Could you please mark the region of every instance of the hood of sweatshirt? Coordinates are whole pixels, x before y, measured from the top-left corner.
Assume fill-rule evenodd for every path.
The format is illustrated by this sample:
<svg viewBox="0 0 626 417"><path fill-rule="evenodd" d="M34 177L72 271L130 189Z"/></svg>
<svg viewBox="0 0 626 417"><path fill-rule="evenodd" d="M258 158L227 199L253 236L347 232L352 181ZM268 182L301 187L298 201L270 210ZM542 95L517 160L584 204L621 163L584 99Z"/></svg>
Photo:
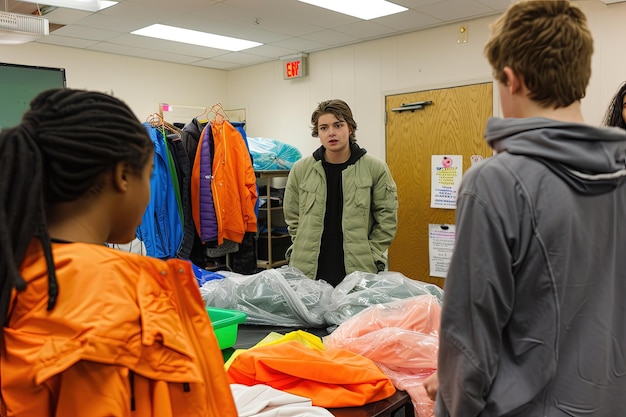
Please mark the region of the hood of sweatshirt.
<svg viewBox="0 0 626 417"><path fill-rule="evenodd" d="M364 155L367 153L366 149L361 147L354 142L350 144L351 155L347 162L348 166L353 164ZM313 152L313 156L316 161L319 161L324 159L323 157L326 150L323 145L321 146Z"/></svg>
<svg viewBox="0 0 626 417"><path fill-rule="evenodd" d="M601 194L613 190L626 176L626 131L618 128L601 128L581 123L563 122L539 117L518 119L510 118L505 119L491 118L486 125L485 137L489 145L498 153L503 152L530 157L543 163L551 170L579 192L586 194Z"/></svg>

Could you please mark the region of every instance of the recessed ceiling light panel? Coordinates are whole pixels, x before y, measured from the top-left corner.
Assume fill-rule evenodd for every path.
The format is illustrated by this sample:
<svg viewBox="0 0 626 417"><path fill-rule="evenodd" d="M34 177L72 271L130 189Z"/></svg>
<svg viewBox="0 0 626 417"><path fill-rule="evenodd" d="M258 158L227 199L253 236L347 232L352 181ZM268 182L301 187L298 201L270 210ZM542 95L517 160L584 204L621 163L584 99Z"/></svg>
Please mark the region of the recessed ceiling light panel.
<svg viewBox="0 0 626 417"><path fill-rule="evenodd" d="M299 1L355 17L365 20L368 20L393 14L408 10L407 8L384 0L303 0Z"/></svg>
<svg viewBox="0 0 626 417"><path fill-rule="evenodd" d="M231 51L239 51L263 45L262 43L234 38L203 32L181 28L159 24L155 24L130 32L133 34L161 39L219 49Z"/></svg>

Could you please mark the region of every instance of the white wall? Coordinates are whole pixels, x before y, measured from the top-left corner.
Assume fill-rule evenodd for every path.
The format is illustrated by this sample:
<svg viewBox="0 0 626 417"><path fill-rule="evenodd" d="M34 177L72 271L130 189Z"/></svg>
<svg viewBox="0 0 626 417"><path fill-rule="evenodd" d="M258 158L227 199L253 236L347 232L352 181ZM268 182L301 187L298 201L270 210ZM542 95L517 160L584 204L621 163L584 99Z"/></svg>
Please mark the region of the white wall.
<svg viewBox="0 0 626 417"><path fill-rule="evenodd" d="M385 158L384 95L491 80L491 70L482 53L493 17L469 21L469 43L457 44L458 23L446 26L315 53L309 55L309 75L301 80L282 80L282 65L278 61L227 72L103 53L33 43L19 46L0 46L0 62L67 68L68 87L94 89L113 93L127 102L141 119L156 111L160 102L201 107L220 102L227 108L245 108L247 112L247 131L249 135L274 138L298 147L303 154L308 154L318 146L319 140L310 136L310 115L319 101L332 98L342 98L350 104L358 124L357 139L372 155ZM626 79L625 31L626 3L607 6L597 0L577 1L587 15L595 41L592 78L583 105L584 116L589 123L599 124L610 99L621 82Z"/></svg>

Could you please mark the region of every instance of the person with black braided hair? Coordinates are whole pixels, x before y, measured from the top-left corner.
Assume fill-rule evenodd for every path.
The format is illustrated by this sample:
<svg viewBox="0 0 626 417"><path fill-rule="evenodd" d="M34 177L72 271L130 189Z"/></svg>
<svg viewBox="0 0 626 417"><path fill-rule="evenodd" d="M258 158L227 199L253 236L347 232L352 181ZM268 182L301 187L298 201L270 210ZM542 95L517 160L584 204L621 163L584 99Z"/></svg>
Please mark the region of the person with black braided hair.
<svg viewBox="0 0 626 417"><path fill-rule="evenodd" d="M623 82L618 89L612 98L610 103L606 111L602 124L603 126L618 127L626 130L626 82Z"/></svg>
<svg viewBox="0 0 626 417"><path fill-rule="evenodd" d="M0 132L0 317L2 324L0 375L2 406L1 415L22 417L71 416L237 416L236 409L223 366L223 360L189 262L175 259L165 261L110 249L104 244L131 242L149 200L154 148L145 128L125 103L107 94L71 89L55 89L43 92L32 101L19 126Z"/></svg>

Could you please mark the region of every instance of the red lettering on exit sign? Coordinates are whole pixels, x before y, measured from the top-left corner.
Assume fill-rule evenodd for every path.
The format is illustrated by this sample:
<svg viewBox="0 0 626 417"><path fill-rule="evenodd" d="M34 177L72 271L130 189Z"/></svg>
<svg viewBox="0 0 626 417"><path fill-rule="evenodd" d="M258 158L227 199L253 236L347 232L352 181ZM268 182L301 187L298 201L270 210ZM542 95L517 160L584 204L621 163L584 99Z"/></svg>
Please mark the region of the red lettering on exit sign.
<svg viewBox="0 0 626 417"><path fill-rule="evenodd" d="M289 56L281 57L283 74L283 79L287 80L299 78L307 76L307 60L308 54L303 53L300 53Z"/></svg>
<svg viewBox="0 0 626 417"><path fill-rule="evenodd" d="M286 78L295 78L302 77L301 65L301 61L299 60L295 60L297 61L290 61L285 63L285 70Z"/></svg>

